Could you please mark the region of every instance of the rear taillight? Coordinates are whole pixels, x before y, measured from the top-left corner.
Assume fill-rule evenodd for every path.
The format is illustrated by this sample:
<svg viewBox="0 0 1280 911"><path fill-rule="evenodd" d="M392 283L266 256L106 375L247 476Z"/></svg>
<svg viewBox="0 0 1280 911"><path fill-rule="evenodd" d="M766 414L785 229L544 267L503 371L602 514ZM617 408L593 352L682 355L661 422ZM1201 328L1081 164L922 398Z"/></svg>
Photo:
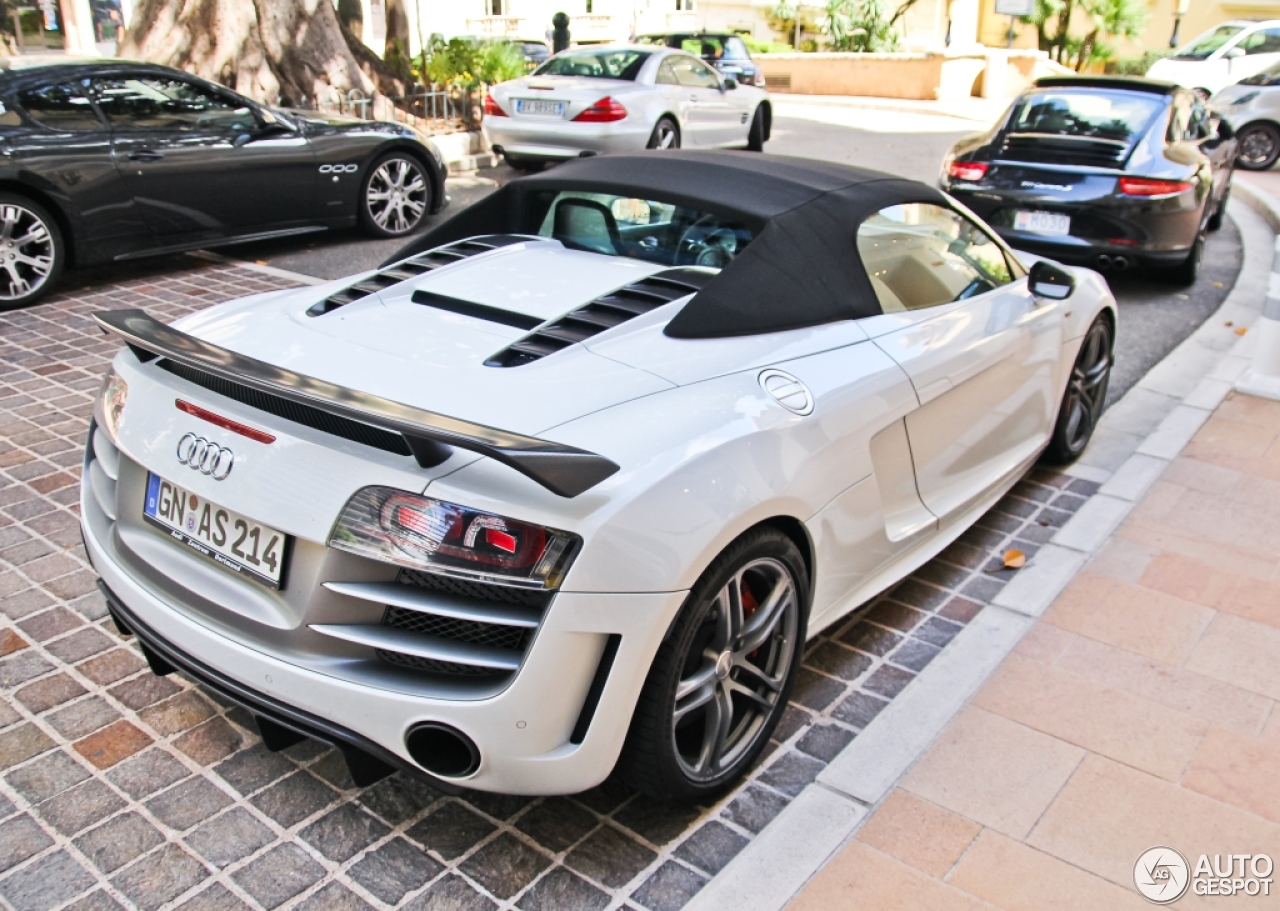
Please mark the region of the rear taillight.
<svg viewBox="0 0 1280 911"><path fill-rule="evenodd" d="M535 588L553 589L559 585L577 549L579 537L565 532L389 488L368 486L354 495L345 507L330 538L329 546L378 560L443 574Z"/></svg>
<svg viewBox="0 0 1280 911"><path fill-rule="evenodd" d="M948 166L948 175L955 179L965 181L977 181L982 179L989 169L990 165L985 162L963 161L952 161Z"/></svg>
<svg viewBox="0 0 1280 911"><path fill-rule="evenodd" d="M491 94L486 93L483 106L483 112L485 116L500 117L504 117L508 116L504 110L496 103Z"/></svg>
<svg viewBox="0 0 1280 911"><path fill-rule="evenodd" d="M628 115L625 107L612 97L606 96L572 119L576 122L590 122L595 123L622 121Z"/></svg>
<svg viewBox="0 0 1280 911"><path fill-rule="evenodd" d="M1178 194L1191 189L1193 184L1186 181L1167 180L1132 177L1121 177L1118 182L1120 192L1127 195L1145 197L1169 196Z"/></svg>

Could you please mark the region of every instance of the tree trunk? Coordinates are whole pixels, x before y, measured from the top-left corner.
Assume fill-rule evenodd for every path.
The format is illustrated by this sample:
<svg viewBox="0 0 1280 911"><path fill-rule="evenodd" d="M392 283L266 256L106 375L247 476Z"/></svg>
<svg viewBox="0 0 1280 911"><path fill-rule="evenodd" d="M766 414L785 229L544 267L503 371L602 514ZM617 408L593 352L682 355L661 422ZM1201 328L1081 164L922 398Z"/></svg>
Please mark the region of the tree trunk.
<svg viewBox="0 0 1280 911"><path fill-rule="evenodd" d="M331 0L140 0L119 52L120 56L172 66L220 83L261 101L295 105L358 88L367 95L377 88L389 94L403 94L403 85L339 23Z"/></svg>

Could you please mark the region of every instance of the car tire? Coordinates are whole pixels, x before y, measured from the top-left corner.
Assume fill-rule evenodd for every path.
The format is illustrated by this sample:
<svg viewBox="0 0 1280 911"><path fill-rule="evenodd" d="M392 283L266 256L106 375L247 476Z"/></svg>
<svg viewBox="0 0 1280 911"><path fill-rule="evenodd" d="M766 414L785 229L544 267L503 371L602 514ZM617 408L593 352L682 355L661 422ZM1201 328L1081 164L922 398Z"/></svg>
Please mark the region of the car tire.
<svg viewBox="0 0 1280 911"><path fill-rule="evenodd" d="M745 772L760 755L784 710L801 659L807 621L809 589L808 569L798 548L788 536L775 528L757 528L739 537L708 568L694 586L657 653L640 695L618 766L620 778L634 788L662 802L696 802L712 798Z"/></svg>
<svg viewBox="0 0 1280 911"><path fill-rule="evenodd" d="M377 158L369 168L361 190L360 205L360 219L363 230L376 237L401 237L412 233L423 225L431 210L432 187L425 165L408 152L392 152Z"/></svg>
<svg viewBox="0 0 1280 911"><path fill-rule="evenodd" d="M1054 465L1065 465L1075 461L1083 454L1102 415L1113 361L1113 328L1107 316L1099 316L1090 327L1082 342L1070 375L1050 441L1040 458L1043 463Z"/></svg>
<svg viewBox="0 0 1280 911"><path fill-rule="evenodd" d="M765 139L765 118L763 106L758 106L752 120L746 147L748 151L763 152Z"/></svg>
<svg viewBox="0 0 1280 911"><path fill-rule="evenodd" d="M1167 279L1176 285L1189 286L1195 283L1201 266L1206 239L1204 230L1201 230L1186 257L1181 263L1167 270Z"/></svg>
<svg viewBox="0 0 1280 911"><path fill-rule="evenodd" d="M31 305L47 295L57 281L65 264L65 245L57 222L45 207L23 196L7 193L0 193L0 280L0 311L15 309Z"/></svg>
<svg viewBox="0 0 1280 911"><path fill-rule="evenodd" d="M1223 224L1226 212L1227 204L1230 198L1231 187L1229 183L1213 214L1206 224L1206 229L1211 232L1219 231Z"/></svg>
<svg viewBox="0 0 1280 911"><path fill-rule="evenodd" d="M667 150L680 148L681 138L679 126L671 116L662 116L657 122L647 144L647 149L656 149Z"/></svg>
<svg viewBox="0 0 1280 911"><path fill-rule="evenodd" d="M1272 167L1280 157L1280 128L1270 123L1255 123L1245 127L1237 135L1238 148L1236 165L1246 170L1257 171L1267 170Z"/></svg>

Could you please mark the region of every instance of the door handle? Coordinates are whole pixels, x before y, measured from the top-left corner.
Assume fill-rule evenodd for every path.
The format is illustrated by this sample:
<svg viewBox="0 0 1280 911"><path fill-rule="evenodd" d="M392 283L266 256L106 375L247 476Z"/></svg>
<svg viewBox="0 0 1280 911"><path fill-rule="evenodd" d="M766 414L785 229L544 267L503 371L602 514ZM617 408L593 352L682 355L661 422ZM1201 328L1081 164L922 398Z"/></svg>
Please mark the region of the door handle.
<svg viewBox="0 0 1280 911"><path fill-rule="evenodd" d="M133 161L144 162L160 160L164 157L163 153L157 151L144 149L131 152L127 156L129 160Z"/></svg>

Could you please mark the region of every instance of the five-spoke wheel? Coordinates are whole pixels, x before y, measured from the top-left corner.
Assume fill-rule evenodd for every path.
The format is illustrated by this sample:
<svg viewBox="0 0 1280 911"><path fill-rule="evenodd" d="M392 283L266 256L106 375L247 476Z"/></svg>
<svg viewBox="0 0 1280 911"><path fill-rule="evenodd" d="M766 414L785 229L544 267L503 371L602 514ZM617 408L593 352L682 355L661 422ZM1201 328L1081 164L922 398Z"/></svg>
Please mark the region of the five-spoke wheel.
<svg viewBox="0 0 1280 911"><path fill-rule="evenodd" d="M421 163L407 153L393 153L376 161L370 170L363 196L363 220L366 228L376 235L390 237L408 234L420 226L430 207L431 189L425 170Z"/></svg>
<svg viewBox="0 0 1280 911"><path fill-rule="evenodd" d="M808 577L804 562L794 542L779 530L759 527L738 539L703 573L655 659L638 704L619 767L624 778L635 787L659 799L697 800L711 795L737 778L758 757L784 708L803 642L807 613Z"/></svg>
<svg viewBox="0 0 1280 911"><path fill-rule="evenodd" d="M53 286L63 266L63 245L57 224L44 208L28 199L0 193L0 309L11 309L32 303L45 295Z"/></svg>
<svg viewBox="0 0 1280 911"><path fill-rule="evenodd" d="M1065 464L1075 460L1084 452L1102 415L1112 364L1112 326L1107 316L1103 315L1096 319L1084 337L1068 382L1052 437L1044 455L1045 461L1055 464Z"/></svg>

